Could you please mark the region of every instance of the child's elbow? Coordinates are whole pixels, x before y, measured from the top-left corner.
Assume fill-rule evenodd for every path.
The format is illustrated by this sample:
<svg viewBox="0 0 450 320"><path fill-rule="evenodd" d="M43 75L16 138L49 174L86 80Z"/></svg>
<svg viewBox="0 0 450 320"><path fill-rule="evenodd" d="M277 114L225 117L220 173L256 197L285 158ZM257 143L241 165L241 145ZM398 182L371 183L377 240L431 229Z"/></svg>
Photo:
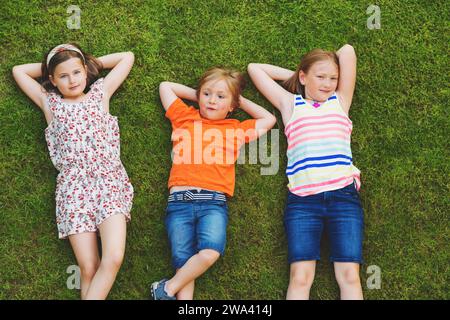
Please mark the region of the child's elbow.
<svg viewBox="0 0 450 320"><path fill-rule="evenodd" d="M17 65L13 67L12 70L12 75L15 80L20 73L21 73L21 69L20 65Z"/></svg>
<svg viewBox="0 0 450 320"><path fill-rule="evenodd" d="M14 75L18 73L19 71L19 66L17 65L13 67L12 70L12 74Z"/></svg>
<svg viewBox="0 0 450 320"><path fill-rule="evenodd" d="M126 54L129 59L134 62L135 58L135 56L133 52L129 51L127 52L126 53Z"/></svg>
<svg viewBox="0 0 450 320"><path fill-rule="evenodd" d="M160 83L159 87L160 91L161 89L167 87L169 83L168 81L164 81Z"/></svg>
<svg viewBox="0 0 450 320"><path fill-rule="evenodd" d="M128 63L134 64L135 57L133 52L129 51L125 52L120 52L121 58L122 61L126 61Z"/></svg>
<svg viewBox="0 0 450 320"><path fill-rule="evenodd" d="M277 120L275 116L273 114L272 116L272 127L275 125Z"/></svg>
<svg viewBox="0 0 450 320"><path fill-rule="evenodd" d="M354 47L351 45L347 43L348 44L343 45L343 48L347 50L354 50Z"/></svg>
<svg viewBox="0 0 450 320"><path fill-rule="evenodd" d="M345 44L343 47L343 50L348 53L351 54L355 55L356 57L356 53L355 50L353 46L349 44Z"/></svg>
<svg viewBox="0 0 450 320"><path fill-rule="evenodd" d="M170 82L168 81L164 81L160 83L159 87L159 91L160 93L163 92L167 91L170 87Z"/></svg>
<svg viewBox="0 0 450 320"><path fill-rule="evenodd" d="M249 63L247 67L248 74L249 73L250 73L254 71L257 65L256 63Z"/></svg>
<svg viewBox="0 0 450 320"><path fill-rule="evenodd" d="M260 65L261 64L255 63L249 63L247 69L248 75L249 75L251 79L256 79L254 78L258 77L259 71L261 70Z"/></svg>
<svg viewBox="0 0 450 320"><path fill-rule="evenodd" d="M268 125L269 123L268 128L269 130L274 127L274 126L276 123L276 117L273 115L271 115L268 120Z"/></svg>

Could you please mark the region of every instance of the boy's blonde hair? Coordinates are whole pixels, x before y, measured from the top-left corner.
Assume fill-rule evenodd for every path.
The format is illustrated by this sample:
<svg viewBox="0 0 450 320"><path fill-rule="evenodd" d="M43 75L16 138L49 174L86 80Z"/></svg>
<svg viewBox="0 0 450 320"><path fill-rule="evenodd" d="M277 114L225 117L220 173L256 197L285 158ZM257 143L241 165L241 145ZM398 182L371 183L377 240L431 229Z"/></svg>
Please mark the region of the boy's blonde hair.
<svg viewBox="0 0 450 320"><path fill-rule="evenodd" d="M197 98L199 98L201 89L204 84L211 81L225 80L230 91L232 95L232 106L231 106L233 110L239 106L239 98L242 92L245 87L245 79L241 73L232 69L225 68L219 67L213 67L205 72L200 79L197 87L196 94Z"/></svg>
<svg viewBox="0 0 450 320"><path fill-rule="evenodd" d="M296 94L301 94L304 98L305 94L305 90L304 86L300 83L299 76L300 71L303 71L306 75L313 64L320 61L329 60L335 63L339 72L339 61L337 56L335 52L331 51L327 51L322 49L314 49L303 56L293 76L290 78L283 82L283 86L290 92Z"/></svg>

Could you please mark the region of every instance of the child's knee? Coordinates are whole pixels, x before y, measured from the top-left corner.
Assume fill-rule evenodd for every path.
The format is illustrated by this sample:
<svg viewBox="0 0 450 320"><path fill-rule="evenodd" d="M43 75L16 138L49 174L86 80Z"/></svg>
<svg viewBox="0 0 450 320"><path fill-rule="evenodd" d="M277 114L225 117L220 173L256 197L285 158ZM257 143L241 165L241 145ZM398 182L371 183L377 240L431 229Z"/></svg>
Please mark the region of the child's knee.
<svg viewBox="0 0 450 320"><path fill-rule="evenodd" d="M198 253L204 263L211 265L215 263L218 259L220 257L220 253L218 251L210 249L202 249L204 250L200 250L199 253Z"/></svg>
<svg viewBox="0 0 450 320"><path fill-rule="evenodd" d="M360 279L359 272L357 269L353 268L345 268L336 272L336 279L339 285L344 285L348 286L359 285L360 283Z"/></svg>
<svg viewBox="0 0 450 320"><path fill-rule="evenodd" d="M314 271L312 270L296 269L291 271L291 279L290 281L292 285L299 287L311 287L314 279Z"/></svg>
<svg viewBox="0 0 450 320"><path fill-rule="evenodd" d="M92 279L95 275L97 271L99 266L99 262L97 261L92 261L84 263L83 263L79 265L80 269L81 277L84 279Z"/></svg>
<svg viewBox="0 0 450 320"><path fill-rule="evenodd" d="M121 250L115 250L113 251L103 255L102 259L102 263L105 267L115 269L119 269L122 264L124 256L124 252Z"/></svg>

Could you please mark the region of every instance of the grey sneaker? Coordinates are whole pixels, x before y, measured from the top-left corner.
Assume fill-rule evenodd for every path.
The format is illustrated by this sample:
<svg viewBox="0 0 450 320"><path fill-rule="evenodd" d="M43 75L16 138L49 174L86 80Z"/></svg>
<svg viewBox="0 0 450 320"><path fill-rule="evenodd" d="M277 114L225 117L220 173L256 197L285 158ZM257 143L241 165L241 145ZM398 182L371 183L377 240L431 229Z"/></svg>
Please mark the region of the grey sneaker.
<svg viewBox="0 0 450 320"><path fill-rule="evenodd" d="M154 300L176 300L176 296L169 296L164 289L165 283L169 280L165 279L162 279L162 280L152 283L150 290L151 292L151 298Z"/></svg>

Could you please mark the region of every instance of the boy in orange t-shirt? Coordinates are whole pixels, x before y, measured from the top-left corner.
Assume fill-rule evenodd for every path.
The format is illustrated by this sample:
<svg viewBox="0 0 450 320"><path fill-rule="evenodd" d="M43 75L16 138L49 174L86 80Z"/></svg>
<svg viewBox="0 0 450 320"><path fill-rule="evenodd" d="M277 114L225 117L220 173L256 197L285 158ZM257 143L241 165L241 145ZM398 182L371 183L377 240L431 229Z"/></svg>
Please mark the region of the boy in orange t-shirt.
<svg viewBox="0 0 450 320"><path fill-rule="evenodd" d="M166 214L165 223L172 251L172 264L177 271L174 277L155 282L151 286L151 297L156 300L180 300L193 299L195 280L211 267L224 252L226 240L226 229L228 221L228 209L225 197L233 196L235 180L235 163L242 145L259 137L272 128L276 120L274 116L262 107L241 96L241 92L244 86L243 76L237 71L219 68L212 68L203 75L196 90L177 83L165 82L160 83L160 97L167 116L172 123L173 161L168 184L170 194ZM227 119L228 115L238 106L255 119L241 121L234 119ZM186 105L181 99L198 101L199 109Z"/></svg>

